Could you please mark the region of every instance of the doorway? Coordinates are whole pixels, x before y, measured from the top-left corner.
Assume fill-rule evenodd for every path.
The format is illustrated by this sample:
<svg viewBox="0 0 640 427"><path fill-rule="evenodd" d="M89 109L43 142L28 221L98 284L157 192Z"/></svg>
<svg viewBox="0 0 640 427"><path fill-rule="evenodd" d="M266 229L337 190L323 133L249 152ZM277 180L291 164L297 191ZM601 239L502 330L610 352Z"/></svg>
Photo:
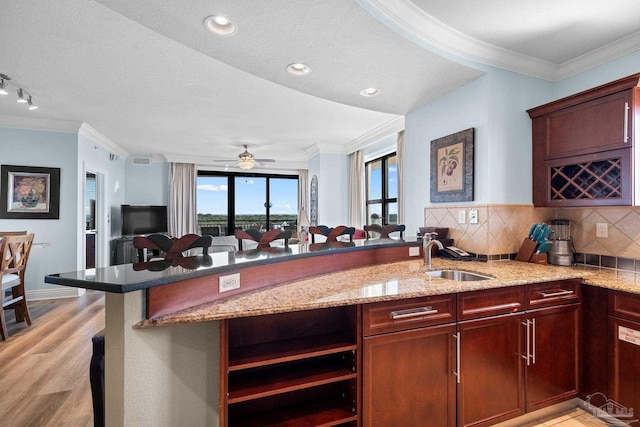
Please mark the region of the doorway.
<svg viewBox="0 0 640 427"><path fill-rule="evenodd" d="M111 235L109 225L109 212L106 210L109 205L106 197L106 174L92 166L85 164L83 194L83 222L82 227L83 231L82 244L85 250L79 253L83 255L83 263L85 269L101 267L107 267L109 264L108 253L109 255L109 240Z"/></svg>

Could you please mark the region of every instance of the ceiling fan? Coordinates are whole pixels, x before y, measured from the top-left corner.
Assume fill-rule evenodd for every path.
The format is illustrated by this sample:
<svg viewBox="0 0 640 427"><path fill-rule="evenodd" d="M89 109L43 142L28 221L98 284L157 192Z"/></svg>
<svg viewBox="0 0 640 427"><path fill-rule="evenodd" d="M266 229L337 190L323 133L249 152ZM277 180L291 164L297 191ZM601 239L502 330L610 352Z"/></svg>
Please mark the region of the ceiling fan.
<svg viewBox="0 0 640 427"><path fill-rule="evenodd" d="M273 159L256 159L252 153L248 152L248 147L245 143L243 146L245 150L238 155L237 166L242 169L248 170L253 168L256 164L260 165L263 163L271 163L276 161ZM226 159L224 160L213 160L213 162L221 162L230 163L236 161L235 159Z"/></svg>

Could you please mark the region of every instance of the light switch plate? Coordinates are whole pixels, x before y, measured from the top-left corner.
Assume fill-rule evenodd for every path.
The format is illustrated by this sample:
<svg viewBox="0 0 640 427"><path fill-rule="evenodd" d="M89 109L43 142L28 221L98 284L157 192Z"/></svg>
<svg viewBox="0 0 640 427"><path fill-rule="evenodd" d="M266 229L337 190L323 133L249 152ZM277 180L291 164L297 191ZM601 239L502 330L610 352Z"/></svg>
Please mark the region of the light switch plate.
<svg viewBox="0 0 640 427"><path fill-rule="evenodd" d="M419 256L420 254L420 248L416 246L411 246L413 247L409 247L409 255L410 257L415 256Z"/></svg>
<svg viewBox="0 0 640 427"><path fill-rule="evenodd" d="M478 222L478 211L475 209L473 209L469 211L469 223L472 224L477 224Z"/></svg>
<svg viewBox="0 0 640 427"><path fill-rule="evenodd" d="M466 211L464 210L459 210L458 215L458 223L463 224L467 223L466 222Z"/></svg>
<svg viewBox="0 0 640 427"><path fill-rule="evenodd" d="M606 223L597 223L596 232L596 237L603 238L608 238L608 224Z"/></svg>

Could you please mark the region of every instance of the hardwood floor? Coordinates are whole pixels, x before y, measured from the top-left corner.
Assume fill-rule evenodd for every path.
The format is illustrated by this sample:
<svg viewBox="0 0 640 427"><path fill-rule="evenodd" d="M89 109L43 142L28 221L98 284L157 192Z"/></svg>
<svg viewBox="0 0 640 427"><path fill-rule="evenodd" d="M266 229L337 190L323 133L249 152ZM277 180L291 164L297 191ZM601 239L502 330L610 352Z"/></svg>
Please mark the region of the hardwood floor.
<svg viewBox="0 0 640 427"><path fill-rule="evenodd" d="M81 297L77 298L29 302L32 321L30 328L24 323L16 324L11 310L7 312L7 323L9 330L9 340L0 342L0 424L13 427L30 426L93 426L93 412L89 379L89 366L92 350L91 337L104 328L104 293L96 291L88 291Z"/></svg>

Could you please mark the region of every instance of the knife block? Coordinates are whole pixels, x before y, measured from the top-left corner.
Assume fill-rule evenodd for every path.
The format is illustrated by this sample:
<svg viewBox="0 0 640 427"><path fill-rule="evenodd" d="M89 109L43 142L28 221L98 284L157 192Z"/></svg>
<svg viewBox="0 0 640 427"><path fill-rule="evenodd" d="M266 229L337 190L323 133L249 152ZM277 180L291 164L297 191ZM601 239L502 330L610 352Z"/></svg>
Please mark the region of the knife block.
<svg viewBox="0 0 640 427"><path fill-rule="evenodd" d="M536 254L535 252L538 246L537 242L529 238L525 238L514 260L528 262L539 264L547 264L547 254Z"/></svg>
<svg viewBox="0 0 640 427"><path fill-rule="evenodd" d="M542 254L539 254L533 253L530 258L528 262L537 264L546 265L547 263L547 255L546 253Z"/></svg>

